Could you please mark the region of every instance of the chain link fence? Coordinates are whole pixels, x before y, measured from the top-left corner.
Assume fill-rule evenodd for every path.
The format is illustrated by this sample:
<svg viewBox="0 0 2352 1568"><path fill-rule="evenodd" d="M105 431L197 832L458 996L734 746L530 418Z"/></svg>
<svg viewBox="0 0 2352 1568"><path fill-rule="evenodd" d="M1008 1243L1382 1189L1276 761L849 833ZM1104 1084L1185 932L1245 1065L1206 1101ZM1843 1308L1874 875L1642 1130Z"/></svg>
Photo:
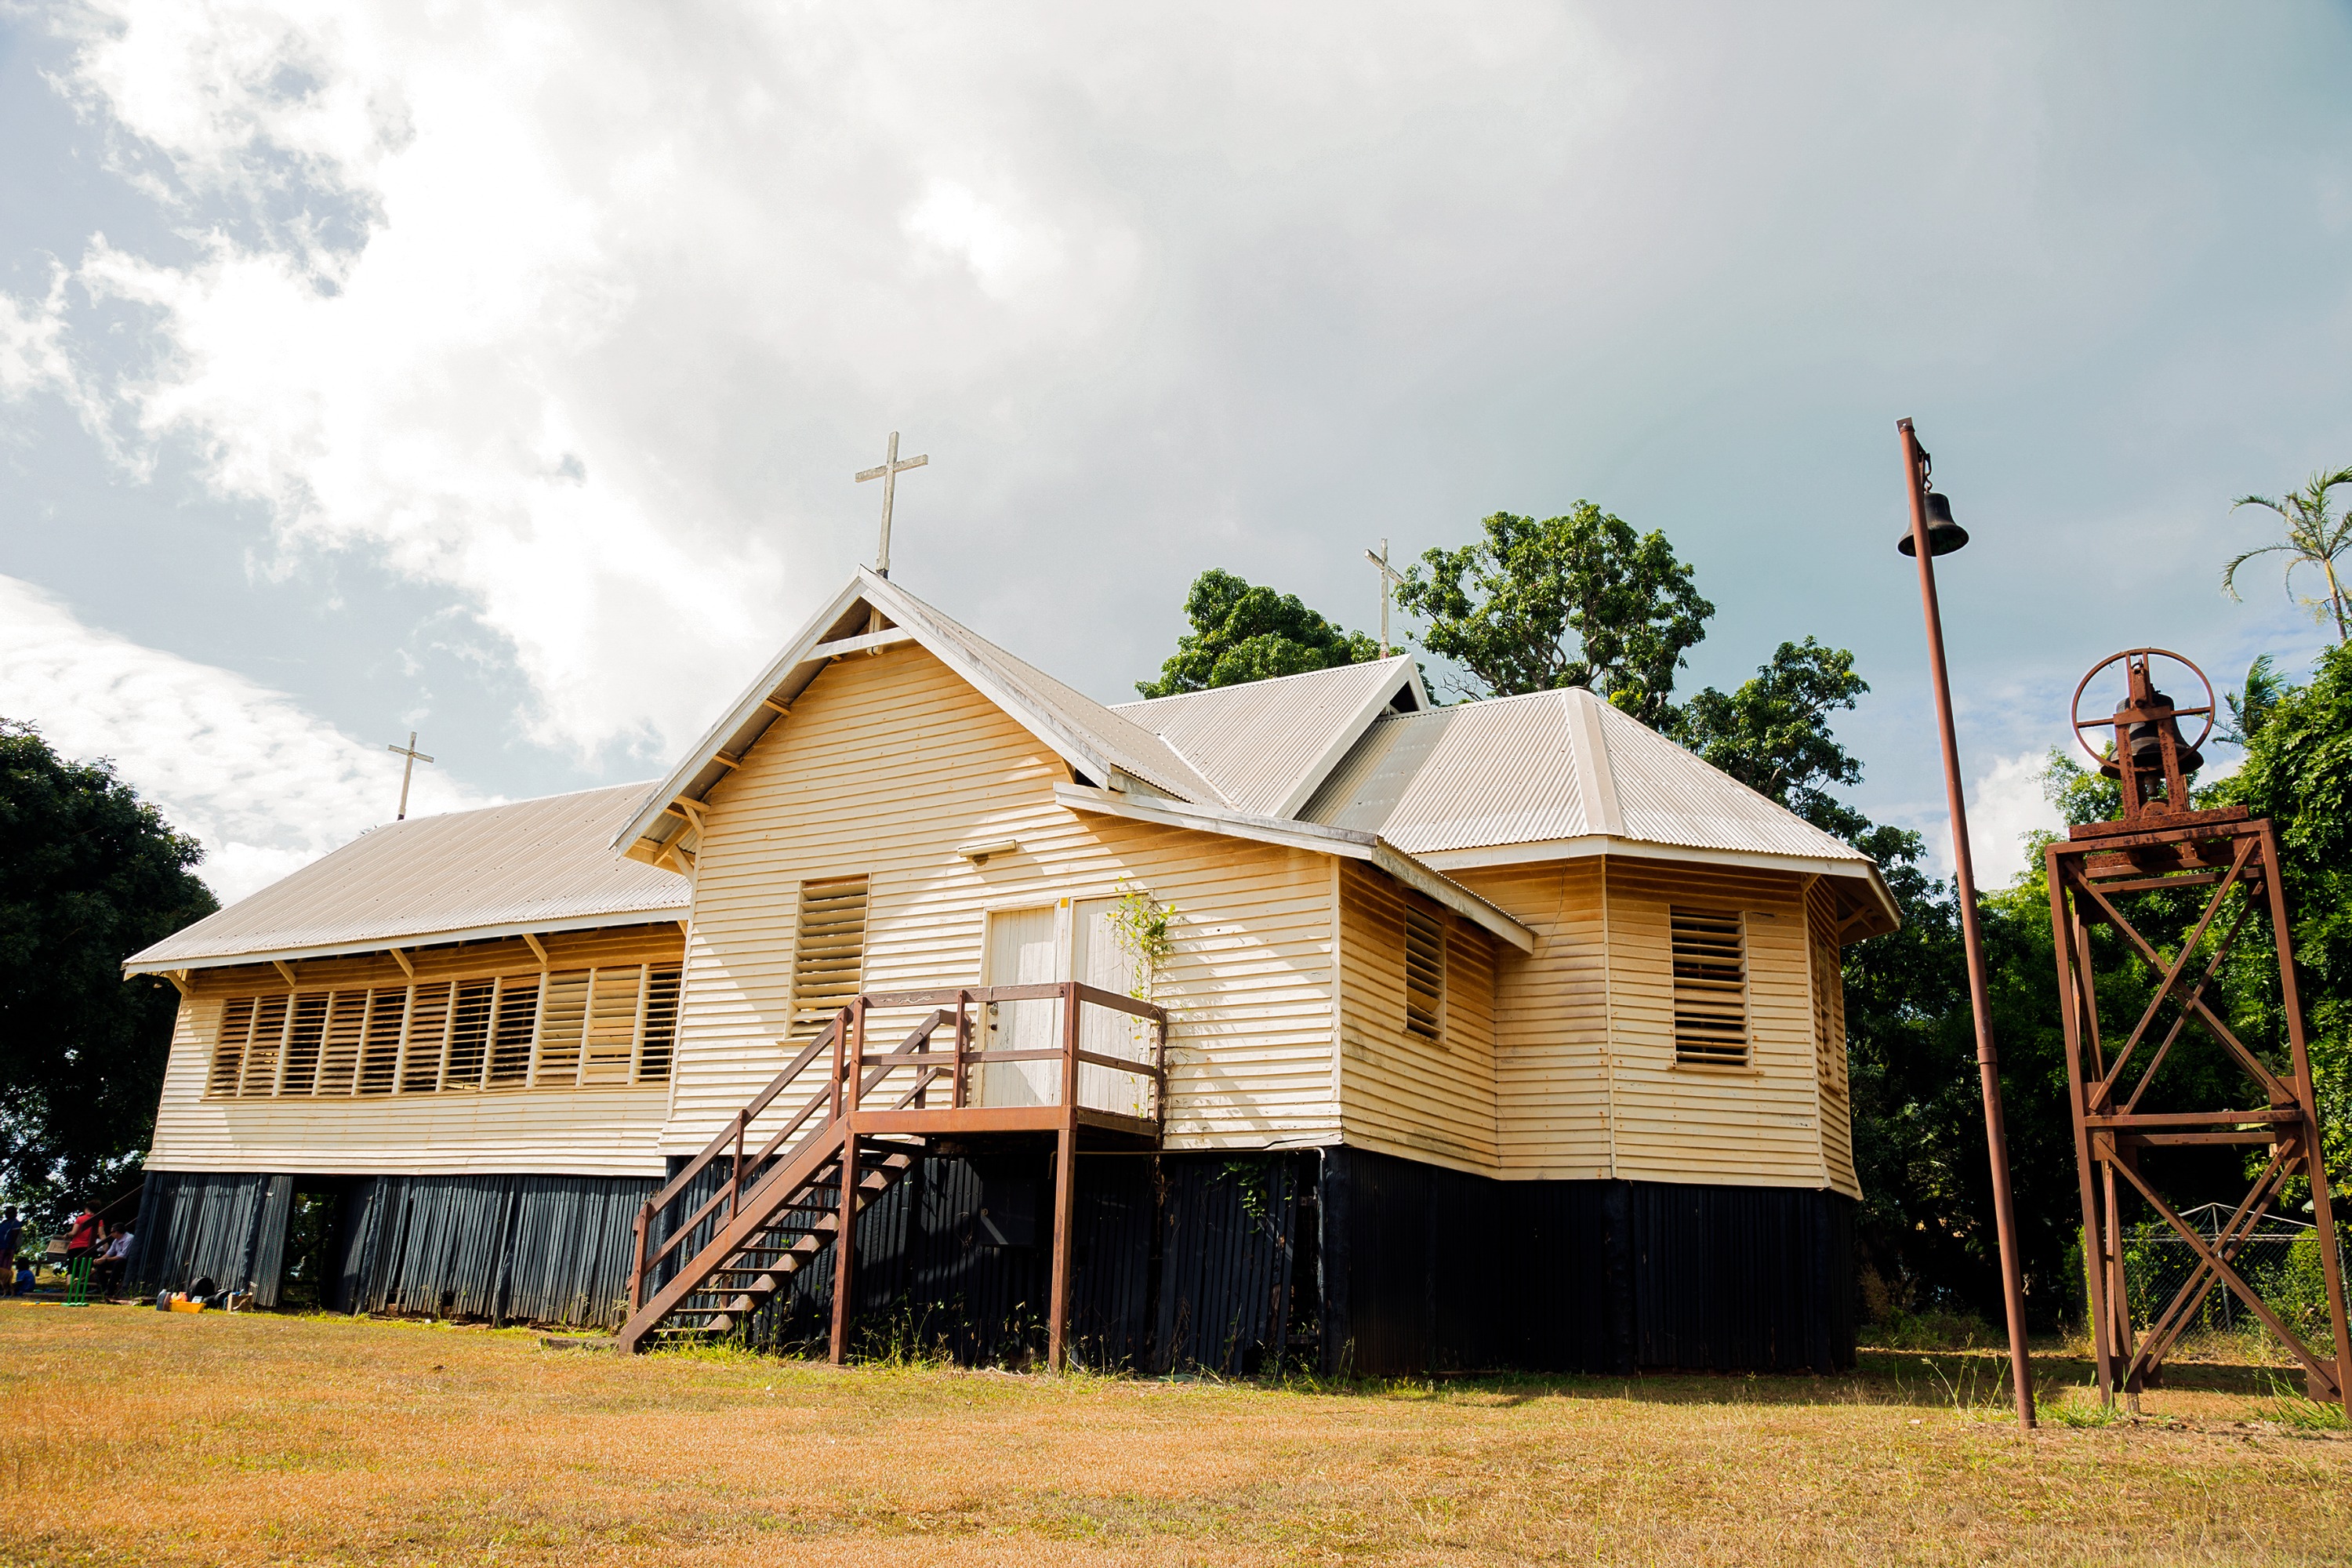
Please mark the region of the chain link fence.
<svg viewBox="0 0 2352 1568"><path fill-rule="evenodd" d="M2264 1218L2233 1255L2232 1265L2280 1321L2325 1355L2332 1337L2318 1236L2311 1224L2275 1215ZM2126 1230L2124 1259L2135 1329L2144 1331L2199 1268L2195 1249L2164 1221L2149 1219ZM2192 1358L2202 1352L2285 1363L2291 1356L2233 1290L2210 1279L2175 1353ZM2217 1244L2232 1211L2217 1203L2182 1210L2182 1218L2208 1242ZM2338 1255L2352 1274L2352 1247L2347 1247L2346 1226L2338 1225Z"/></svg>

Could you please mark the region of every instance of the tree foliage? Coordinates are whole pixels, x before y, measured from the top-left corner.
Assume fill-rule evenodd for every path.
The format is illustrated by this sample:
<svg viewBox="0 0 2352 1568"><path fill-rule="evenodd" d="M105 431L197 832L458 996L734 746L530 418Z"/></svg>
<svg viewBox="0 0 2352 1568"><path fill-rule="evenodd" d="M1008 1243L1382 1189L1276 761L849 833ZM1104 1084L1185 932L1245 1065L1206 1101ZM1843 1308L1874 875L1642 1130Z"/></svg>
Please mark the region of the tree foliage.
<svg viewBox="0 0 2352 1568"><path fill-rule="evenodd" d="M0 1186L37 1210L109 1196L138 1161L151 1133L179 998L170 984L152 977L125 983L119 967L124 958L215 909L215 901L191 871L203 851L116 778L110 763L62 761L30 726L0 719Z"/></svg>
<svg viewBox="0 0 2352 1568"><path fill-rule="evenodd" d="M2251 729L2244 764L2213 791L2214 798L2241 805L2276 822L2309 1050L2318 1093L2328 1166L2334 1180L2352 1183L2352 647L2341 643L2323 650L2308 683L2280 689ZM2242 991L2238 1005L2250 1012L2270 1001L2275 980L2264 975ZM2254 1025L2263 1037L2275 1038L2279 1031L2258 1019Z"/></svg>
<svg viewBox="0 0 2352 1568"><path fill-rule="evenodd" d="M1163 664L1159 680L1137 683L1136 689L1146 698L1157 698L1367 661L1380 657L1377 644L1370 637L1348 632L1306 606L1297 596L1251 584L1234 574L1213 568L1195 579L1186 598L1185 612L1193 630L1179 639L1178 652Z"/></svg>
<svg viewBox="0 0 2352 1568"><path fill-rule="evenodd" d="M2285 555L2284 578L2288 593L2294 595L2294 574L2300 566L2317 569L2326 592L2302 600L2323 623L2332 616L2340 645L2352 639L2352 602L2348 602L2338 562L2352 552L2352 512L2336 512L2331 493L2339 487L2352 486L2352 467L2331 473L2315 473L2302 489L2277 499L2251 495L2240 499L2231 510L2252 507L2273 512L2285 526L2283 539L2241 553L2224 565L2221 586L2233 598L2238 597L2235 578L2241 568L2260 556Z"/></svg>
<svg viewBox="0 0 2352 1568"><path fill-rule="evenodd" d="M1826 647L1809 636L1801 643L1783 642L1755 677L1727 694L1711 688L1701 689L1675 717L1669 734L1711 764L1839 837L1857 842L1874 831L1870 819L1828 793L1832 786L1852 786L1862 780L1862 765L1834 739L1831 715L1853 708L1870 688L1854 670L1852 652Z"/></svg>
<svg viewBox="0 0 2352 1568"><path fill-rule="evenodd" d="M1581 500L1566 515L1540 520L1499 511L1483 520L1484 539L1452 551L1433 547L1408 571L1396 596L1401 606L1428 622L1421 645L1467 673L1454 683L1458 695L1486 698L1584 685L1645 723L1662 727L1670 720L1675 679L1715 610L1696 590L1694 570L1677 558L1663 532L1644 533Z"/></svg>

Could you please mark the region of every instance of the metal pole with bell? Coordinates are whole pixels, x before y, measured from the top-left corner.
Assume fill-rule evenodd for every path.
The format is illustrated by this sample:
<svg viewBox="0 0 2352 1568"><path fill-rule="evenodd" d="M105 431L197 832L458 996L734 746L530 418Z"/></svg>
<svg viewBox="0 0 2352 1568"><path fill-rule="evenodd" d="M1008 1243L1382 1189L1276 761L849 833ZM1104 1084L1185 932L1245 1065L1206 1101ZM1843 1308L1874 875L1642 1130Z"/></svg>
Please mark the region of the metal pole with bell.
<svg viewBox="0 0 2352 1568"><path fill-rule="evenodd" d="M1932 465L1908 418L1898 420L1909 499L1910 528L1898 542L1899 551L1917 561L1932 678L1939 721L1959 908L1975 1029L2018 1418L2021 1428L2031 1430L2035 1422L2014 1203L2006 1145L1996 1051L1989 1015L1988 985L1933 562L1965 546L1969 537L1952 519L1948 498L1927 488Z"/></svg>

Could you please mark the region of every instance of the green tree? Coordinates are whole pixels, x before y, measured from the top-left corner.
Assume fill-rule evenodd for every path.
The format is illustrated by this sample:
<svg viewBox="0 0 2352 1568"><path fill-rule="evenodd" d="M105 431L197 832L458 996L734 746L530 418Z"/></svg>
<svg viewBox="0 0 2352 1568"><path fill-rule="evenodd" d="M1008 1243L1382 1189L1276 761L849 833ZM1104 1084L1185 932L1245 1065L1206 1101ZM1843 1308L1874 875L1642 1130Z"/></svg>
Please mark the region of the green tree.
<svg viewBox="0 0 2352 1568"><path fill-rule="evenodd" d="M151 1132L177 1008L177 992L160 978L124 982L120 966L124 958L217 908L208 890L190 873L203 851L116 778L110 763L62 761L29 725L0 719L0 1187L37 1211L108 1196L139 1162Z"/></svg>
<svg viewBox="0 0 2352 1568"><path fill-rule="evenodd" d="M1421 645L1467 673L1451 683L1458 694L1477 699L1584 685L1654 728L1670 721L1675 678L1715 610L1696 590L1694 573L1660 531L1643 533L1582 500L1566 515L1539 520L1498 511L1484 520L1484 539L1455 550L1430 549L1408 572L1396 595L1401 606L1428 622Z"/></svg>
<svg viewBox="0 0 2352 1568"><path fill-rule="evenodd" d="M2238 500L2231 510L2251 506L2273 511L2285 525L2285 538L2242 553L2225 564L2221 586L2234 599L2239 597L2234 581L2239 569L2256 557L2281 553L2287 557L2284 572L2289 594L2293 593L2294 574L2299 566L2315 566L2322 574L2326 592L2320 597L2304 600L2322 620L2332 614L2340 644L2352 640L2352 610L2337 570L2336 561L2352 550L2352 513L2336 514L2330 494L2338 486L2352 485L2352 467L2331 473L2314 474L2303 489L2276 499L2250 495Z"/></svg>
<svg viewBox="0 0 2352 1568"><path fill-rule="evenodd" d="M2245 760L2236 773L2216 785L2209 798L2244 805L2276 823L2307 1038L2320 1108L2328 1168L2334 1179L2352 1183L2352 647L2342 644L2323 649L2308 682L2281 689L2248 740ZM2233 1011L2245 1019L2253 1037L2274 1044L2284 1037L2275 1010L2276 984L2265 942L2240 942L2252 952L2243 985L2232 985Z"/></svg>
<svg viewBox="0 0 2352 1568"><path fill-rule="evenodd" d="M1179 638L1178 652L1163 663L1159 680L1137 683L1136 689L1146 698L1162 697L1371 660L1380 656L1373 638L1348 632L1306 606L1298 597L1255 585L1223 569L1211 569L1195 579L1186 597L1185 611L1193 631Z"/></svg>
<svg viewBox="0 0 2352 1568"><path fill-rule="evenodd" d="M1672 738L1730 776L1793 810L1818 827L1858 846L1875 830L1867 817L1828 793L1831 787L1858 784L1863 769L1836 739L1829 721L1835 711L1853 709L1870 688L1854 670L1852 652L1826 647L1809 636L1801 643L1782 643L1755 677L1730 693L1705 688L1678 711L1669 731Z"/></svg>

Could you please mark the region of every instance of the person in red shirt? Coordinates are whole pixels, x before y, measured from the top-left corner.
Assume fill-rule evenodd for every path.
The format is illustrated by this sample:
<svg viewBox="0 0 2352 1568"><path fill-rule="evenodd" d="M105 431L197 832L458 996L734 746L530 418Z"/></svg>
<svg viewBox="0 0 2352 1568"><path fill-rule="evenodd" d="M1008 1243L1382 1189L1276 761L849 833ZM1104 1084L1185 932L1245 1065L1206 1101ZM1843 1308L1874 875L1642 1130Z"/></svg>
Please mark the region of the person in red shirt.
<svg viewBox="0 0 2352 1568"><path fill-rule="evenodd" d="M67 1244L68 1261L89 1254L98 1239L100 1227L99 1217L95 1212L85 1210L70 1220Z"/></svg>

